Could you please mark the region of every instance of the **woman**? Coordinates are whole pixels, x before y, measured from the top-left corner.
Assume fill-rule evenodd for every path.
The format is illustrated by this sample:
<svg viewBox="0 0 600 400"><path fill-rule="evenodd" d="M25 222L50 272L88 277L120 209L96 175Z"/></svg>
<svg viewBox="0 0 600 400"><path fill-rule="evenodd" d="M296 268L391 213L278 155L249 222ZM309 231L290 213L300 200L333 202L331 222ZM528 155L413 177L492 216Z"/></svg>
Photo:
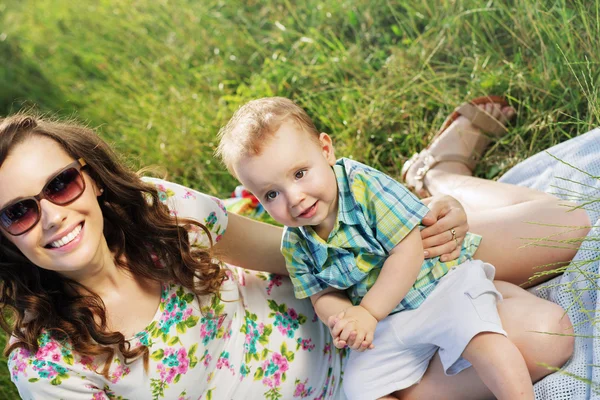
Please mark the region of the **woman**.
<svg viewBox="0 0 600 400"><path fill-rule="evenodd" d="M20 115L5 119L0 126L0 269L2 310L15 310L14 325L3 324L13 337L8 348L11 376L23 398L105 399L110 398L222 399L237 398L341 398L340 381L345 355L332 347L328 331L318 322L309 302L294 300L289 282L276 275L258 274L216 262L213 256L243 267L284 274L285 270L279 251L280 229L232 215L228 216L217 200L180 186L159 180L142 180L121 165L106 144L87 128ZM569 356L573 345L568 337L532 335L530 331L563 332L570 327L561 308L543 305L535 297L513 298L505 292L503 324L528 361L534 380L550 372L534 364L540 360L559 367ZM456 202L443 198L433 209L429 224L445 215L432 229L444 232L428 238L432 242L449 241L448 230L467 231ZM486 394L471 372L443 382L463 397ZM437 360L418 388L438 389ZM430 249L430 254L453 251L457 241ZM536 311L539 321L514 311L524 308ZM569 254L563 254L554 261L568 261ZM216 241L212 255L206 249Z"/></svg>

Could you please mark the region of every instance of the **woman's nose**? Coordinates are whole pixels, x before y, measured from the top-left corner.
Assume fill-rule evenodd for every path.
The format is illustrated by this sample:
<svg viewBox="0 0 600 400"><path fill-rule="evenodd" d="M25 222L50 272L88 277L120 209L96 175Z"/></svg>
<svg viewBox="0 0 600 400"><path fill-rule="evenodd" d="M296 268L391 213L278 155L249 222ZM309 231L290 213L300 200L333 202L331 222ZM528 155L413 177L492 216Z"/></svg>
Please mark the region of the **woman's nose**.
<svg viewBox="0 0 600 400"><path fill-rule="evenodd" d="M58 225L66 219L67 213L67 209L66 207L54 204L46 199L42 199L40 202L41 222L44 229L47 230L52 228Z"/></svg>

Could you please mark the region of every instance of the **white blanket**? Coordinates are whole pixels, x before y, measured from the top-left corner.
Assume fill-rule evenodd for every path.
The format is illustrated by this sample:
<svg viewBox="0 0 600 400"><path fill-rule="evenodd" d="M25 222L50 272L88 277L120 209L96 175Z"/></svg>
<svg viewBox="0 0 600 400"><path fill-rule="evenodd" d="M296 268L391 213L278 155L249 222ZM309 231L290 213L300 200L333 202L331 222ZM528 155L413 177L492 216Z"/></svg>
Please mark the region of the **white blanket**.
<svg viewBox="0 0 600 400"><path fill-rule="evenodd" d="M584 204L594 227L581 247L566 273L532 290L537 295L551 300L566 309L575 329L576 336L574 354L562 370L547 377L535 385L536 399L568 400L575 399L600 399L600 323L596 314L599 309L598 294L600 287L600 220L600 127L587 133L557 145L522 162L506 173L499 181L530 187Z"/></svg>

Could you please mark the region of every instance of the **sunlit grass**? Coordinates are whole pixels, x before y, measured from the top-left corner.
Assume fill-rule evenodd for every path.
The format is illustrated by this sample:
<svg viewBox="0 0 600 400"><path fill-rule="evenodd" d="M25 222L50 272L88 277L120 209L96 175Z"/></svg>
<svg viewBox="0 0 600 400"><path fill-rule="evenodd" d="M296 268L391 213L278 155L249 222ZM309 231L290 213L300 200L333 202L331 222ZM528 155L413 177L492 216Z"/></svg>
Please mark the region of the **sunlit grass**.
<svg viewBox="0 0 600 400"><path fill-rule="evenodd" d="M483 2L479 1L387 1L381 0L325 1L183 1L115 0L93 1L6 0L0 4L0 115L18 110L25 104L36 104L41 111L76 117L100 129L101 134L126 156L131 166L161 165L173 180L221 196L227 196L236 183L212 157L216 144L215 133L241 104L256 97L278 95L291 97L308 110L321 130L332 133L338 155L350 156L397 176L405 158L424 147L453 107L472 97L488 94L505 94L520 113L509 133L490 148L476 172L482 177L495 178L519 161L543 149L589 130L600 122L598 55L600 51L600 0Z"/></svg>

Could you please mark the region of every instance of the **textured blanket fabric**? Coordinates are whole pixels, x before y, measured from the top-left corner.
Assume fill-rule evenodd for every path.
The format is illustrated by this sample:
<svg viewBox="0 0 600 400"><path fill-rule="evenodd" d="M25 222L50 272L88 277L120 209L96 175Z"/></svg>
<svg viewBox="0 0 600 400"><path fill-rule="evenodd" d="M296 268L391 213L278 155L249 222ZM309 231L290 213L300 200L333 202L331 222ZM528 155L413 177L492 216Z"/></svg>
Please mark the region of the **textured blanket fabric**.
<svg viewBox="0 0 600 400"><path fill-rule="evenodd" d="M600 399L600 322L596 314L600 308L598 302L598 291L600 287L600 245L598 241L600 235L600 127L587 133L555 146L520 163L505 174L499 181L530 187L584 204L594 227L588 235L566 273L531 290L537 295L551 300L566 309L575 329L576 336L574 354L562 370L547 377L535 385L536 399L564 400L569 399Z"/></svg>

